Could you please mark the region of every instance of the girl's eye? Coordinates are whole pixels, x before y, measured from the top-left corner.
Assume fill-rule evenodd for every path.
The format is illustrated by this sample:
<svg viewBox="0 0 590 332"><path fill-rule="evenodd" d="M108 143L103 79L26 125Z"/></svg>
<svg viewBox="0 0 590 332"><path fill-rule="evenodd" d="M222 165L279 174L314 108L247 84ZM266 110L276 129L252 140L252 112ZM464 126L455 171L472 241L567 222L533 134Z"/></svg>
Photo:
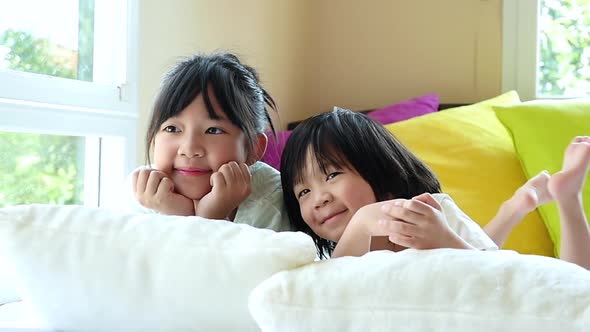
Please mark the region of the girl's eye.
<svg viewBox="0 0 590 332"><path fill-rule="evenodd" d="M215 135L224 133L225 131L222 130L222 129L214 127L211 127L206 130L207 135L208 134L213 134Z"/></svg>
<svg viewBox="0 0 590 332"><path fill-rule="evenodd" d="M311 191L308 190L310 189L304 189L300 191L297 196L298 199L302 197Z"/></svg>
<svg viewBox="0 0 590 332"><path fill-rule="evenodd" d="M328 173L326 180L327 181L331 180L332 179L341 174L343 173L341 172L333 172L329 174Z"/></svg>
<svg viewBox="0 0 590 332"><path fill-rule="evenodd" d="M170 133L176 133L180 131L177 127L170 125L165 127L164 127L162 131Z"/></svg>

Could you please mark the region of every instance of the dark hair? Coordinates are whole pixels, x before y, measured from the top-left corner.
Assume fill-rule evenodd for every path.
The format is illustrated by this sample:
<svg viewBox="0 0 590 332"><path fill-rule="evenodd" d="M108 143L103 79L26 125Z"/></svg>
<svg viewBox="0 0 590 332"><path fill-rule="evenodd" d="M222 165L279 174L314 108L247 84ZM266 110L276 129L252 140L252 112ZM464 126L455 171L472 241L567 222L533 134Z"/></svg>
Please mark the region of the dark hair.
<svg viewBox="0 0 590 332"><path fill-rule="evenodd" d="M325 173L329 165L344 166L358 173L371 187L378 201L399 198L408 199L425 192L436 193L441 191L439 182L434 173L380 124L363 114L345 110L338 110L314 116L302 122L294 129L285 146L281 161L281 178L284 200L291 225L296 230L305 232L312 237L316 245L320 258L326 258L326 254L331 255L336 243L322 238L315 234L302 218L299 203L294 192L295 184L302 182L309 150L313 153L321 170Z"/></svg>
<svg viewBox="0 0 590 332"><path fill-rule="evenodd" d="M253 150L257 134L264 132L269 126L274 136L276 133L265 104L277 113L277 108L273 98L260 84L258 74L253 68L241 63L236 55L228 53L214 53L209 55L195 55L185 59L174 66L166 75L163 80L152 111L150 123L146 135L146 162L150 164L150 148L154 138L162 123L168 119L181 113L198 95L202 94L209 116L213 119L219 119L210 101L210 93L214 94L220 106L230 121L244 132L248 143L246 150L249 156Z"/></svg>

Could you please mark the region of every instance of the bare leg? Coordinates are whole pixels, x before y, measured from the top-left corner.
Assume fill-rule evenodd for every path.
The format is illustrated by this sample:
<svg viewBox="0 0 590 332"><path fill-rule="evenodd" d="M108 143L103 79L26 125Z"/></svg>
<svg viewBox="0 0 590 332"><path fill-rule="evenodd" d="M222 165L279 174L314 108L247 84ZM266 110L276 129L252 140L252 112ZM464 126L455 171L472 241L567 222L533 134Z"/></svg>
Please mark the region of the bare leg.
<svg viewBox="0 0 590 332"><path fill-rule="evenodd" d="M586 136L581 136L575 138L571 144L566 148L562 170L554 174L548 182L548 189L558 205L561 225L561 259L577 264L590 270L590 230L588 226L587 218L584 211L582 193L583 186L588 173L590 162L590 137Z"/></svg>
<svg viewBox="0 0 590 332"><path fill-rule="evenodd" d="M509 234L512 230L526 215L534 210L539 206L553 200L547 188L550 177L548 171L543 171L529 180L521 187L517 190L511 198L502 204L496 215L483 229L497 245L501 248Z"/></svg>

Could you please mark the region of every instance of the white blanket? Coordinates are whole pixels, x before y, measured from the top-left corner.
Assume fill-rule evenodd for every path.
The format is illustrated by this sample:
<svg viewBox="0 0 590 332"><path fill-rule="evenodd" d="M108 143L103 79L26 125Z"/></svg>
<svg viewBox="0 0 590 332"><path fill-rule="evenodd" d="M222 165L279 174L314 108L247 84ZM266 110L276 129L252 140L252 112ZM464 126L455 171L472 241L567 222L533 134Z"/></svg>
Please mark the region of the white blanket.
<svg viewBox="0 0 590 332"><path fill-rule="evenodd" d="M48 332L52 330L47 328L45 323L38 313L25 302L13 302L15 303L10 303L0 306L0 332Z"/></svg>

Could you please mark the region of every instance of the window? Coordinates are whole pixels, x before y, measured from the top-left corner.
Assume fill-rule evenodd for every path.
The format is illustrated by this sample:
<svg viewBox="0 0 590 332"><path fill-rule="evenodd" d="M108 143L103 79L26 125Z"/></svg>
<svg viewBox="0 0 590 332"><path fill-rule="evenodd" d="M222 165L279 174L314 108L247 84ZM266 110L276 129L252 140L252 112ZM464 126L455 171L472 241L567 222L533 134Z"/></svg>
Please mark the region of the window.
<svg viewBox="0 0 590 332"><path fill-rule="evenodd" d="M542 98L559 98L582 97L590 95L590 0L505 0L503 12L503 91L516 89L523 100Z"/></svg>
<svg viewBox="0 0 590 332"><path fill-rule="evenodd" d="M0 2L0 109L0 193L0 206L31 203L80 204L91 206L107 206L113 203L115 189L135 162L136 122L137 117L134 67L135 45L136 0L17 0Z"/></svg>

